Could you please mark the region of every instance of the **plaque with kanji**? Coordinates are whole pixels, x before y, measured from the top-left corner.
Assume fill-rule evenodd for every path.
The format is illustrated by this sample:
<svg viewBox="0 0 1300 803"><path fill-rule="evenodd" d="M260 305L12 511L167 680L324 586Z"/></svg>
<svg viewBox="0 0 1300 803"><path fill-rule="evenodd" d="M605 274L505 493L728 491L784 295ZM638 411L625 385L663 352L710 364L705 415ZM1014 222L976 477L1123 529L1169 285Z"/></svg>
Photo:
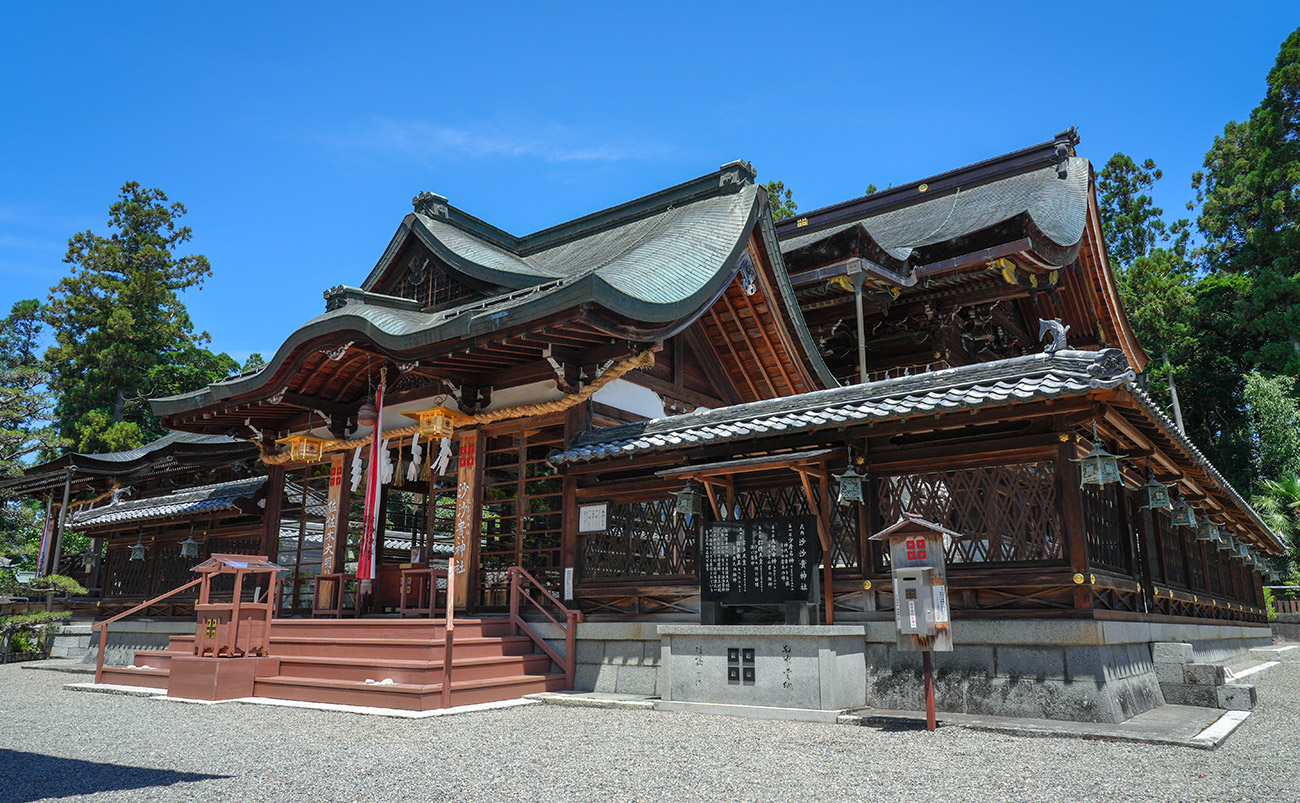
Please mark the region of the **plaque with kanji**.
<svg viewBox="0 0 1300 803"><path fill-rule="evenodd" d="M788 517L714 522L705 525L701 542L701 596L703 601L725 604L779 604L789 601L811 601L817 567L822 557L815 516Z"/></svg>

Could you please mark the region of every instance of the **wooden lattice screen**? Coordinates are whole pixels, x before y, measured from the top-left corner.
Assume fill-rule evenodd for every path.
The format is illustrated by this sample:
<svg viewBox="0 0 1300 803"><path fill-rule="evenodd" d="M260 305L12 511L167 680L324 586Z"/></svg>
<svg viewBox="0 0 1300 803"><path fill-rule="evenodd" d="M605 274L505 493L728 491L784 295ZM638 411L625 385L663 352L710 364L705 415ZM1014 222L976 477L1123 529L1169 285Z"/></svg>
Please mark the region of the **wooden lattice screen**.
<svg viewBox="0 0 1300 803"><path fill-rule="evenodd" d="M885 526L899 520L906 511L961 534L961 538L945 540L945 557L948 564L966 564L1063 560L1066 554L1062 524L1056 502L1055 466L1050 460L878 477L875 485L880 522Z"/></svg>
<svg viewBox="0 0 1300 803"><path fill-rule="evenodd" d="M732 511L735 518L759 518L809 515L816 512L810 510L802 486L787 486L758 490L737 490L735 504L740 508ZM846 571L850 576L859 568L860 558L856 508L836 504L831 507L831 538L833 569ZM813 486L813 493L820 503L820 488Z"/></svg>
<svg viewBox="0 0 1300 803"><path fill-rule="evenodd" d="M1102 486L1086 485L1082 491L1082 502L1089 557L1089 565L1125 574L1130 574L1132 565L1128 538L1125 528L1124 517L1120 507L1125 491L1113 485Z"/></svg>
<svg viewBox="0 0 1300 803"><path fill-rule="evenodd" d="M698 522L687 523L684 517L674 515L675 499L667 498L611 505L607 530L602 533L592 533L584 536L583 557L585 575L592 578L697 577Z"/></svg>

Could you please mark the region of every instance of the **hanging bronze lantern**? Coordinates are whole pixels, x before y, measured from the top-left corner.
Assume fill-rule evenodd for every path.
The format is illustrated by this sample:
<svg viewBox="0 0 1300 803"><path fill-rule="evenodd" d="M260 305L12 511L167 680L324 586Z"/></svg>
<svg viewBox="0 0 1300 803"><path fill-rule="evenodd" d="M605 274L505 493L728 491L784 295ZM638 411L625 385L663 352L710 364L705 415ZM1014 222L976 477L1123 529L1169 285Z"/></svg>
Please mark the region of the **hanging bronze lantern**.
<svg viewBox="0 0 1300 803"><path fill-rule="evenodd" d="M838 483L838 502L842 505L847 505L854 502L861 503L863 499L862 481L864 477L856 471L851 460L844 473L834 476Z"/></svg>
<svg viewBox="0 0 1300 803"><path fill-rule="evenodd" d="M1171 522L1174 526L1195 527L1197 522L1195 514L1191 506L1187 504L1183 496L1180 491L1177 501L1173 505L1171 513Z"/></svg>
<svg viewBox="0 0 1300 803"><path fill-rule="evenodd" d="M1118 461L1126 455L1115 455L1106 450L1099 437L1094 422L1092 450L1082 458L1075 458L1074 461L1081 463L1081 487L1090 484L1102 486L1121 481Z"/></svg>
<svg viewBox="0 0 1300 803"><path fill-rule="evenodd" d="M697 489L693 482L689 482L684 488L674 493L676 500L676 505L675 509L677 514L689 517L703 513L703 496Z"/></svg>
<svg viewBox="0 0 1300 803"><path fill-rule="evenodd" d="M186 540L181 543L180 548L180 556L188 558L193 558L199 556L199 543L193 537L194 528L192 527L189 535Z"/></svg>
<svg viewBox="0 0 1300 803"><path fill-rule="evenodd" d="M377 408L373 402L367 401L360 406L357 415L357 422L359 426L370 427L375 425L377 421Z"/></svg>
<svg viewBox="0 0 1300 803"><path fill-rule="evenodd" d="M1173 506L1168 487L1157 480L1148 472L1148 480L1144 487L1147 499L1144 509L1161 510L1171 510Z"/></svg>
<svg viewBox="0 0 1300 803"><path fill-rule="evenodd" d="M1226 530L1221 530L1220 538L1217 544L1217 549L1222 552L1230 552L1233 548L1233 537L1230 532Z"/></svg>
<svg viewBox="0 0 1300 803"><path fill-rule="evenodd" d="M1219 536L1219 528L1217 523L1213 521L1207 516L1203 516L1198 523L1196 537L1197 541L1205 541L1210 542L1217 541Z"/></svg>
<svg viewBox="0 0 1300 803"><path fill-rule="evenodd" d="M142 561L145 559L147 550L145 546L142 542L142 536L138 536L137 543L131 547L130 561Z"/></svg>

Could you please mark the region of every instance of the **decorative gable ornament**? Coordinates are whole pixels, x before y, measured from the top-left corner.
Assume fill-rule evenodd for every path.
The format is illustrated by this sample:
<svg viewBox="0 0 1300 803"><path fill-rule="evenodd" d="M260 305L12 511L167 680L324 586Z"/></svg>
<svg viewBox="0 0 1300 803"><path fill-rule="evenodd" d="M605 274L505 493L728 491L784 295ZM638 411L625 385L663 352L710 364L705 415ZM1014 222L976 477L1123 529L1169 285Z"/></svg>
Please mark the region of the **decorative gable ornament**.
<svg viewBox="0 0 1300 803"><path fill-rule="evenodd" d="M1119 460L1127 456L1112 454L1105 449L1099 437L1094 422L1092 450L1082 458L1075 458L1074 461L1081 463L1081 487L1089 484L1102 486L1121 481L1119 466Z"/></svg>

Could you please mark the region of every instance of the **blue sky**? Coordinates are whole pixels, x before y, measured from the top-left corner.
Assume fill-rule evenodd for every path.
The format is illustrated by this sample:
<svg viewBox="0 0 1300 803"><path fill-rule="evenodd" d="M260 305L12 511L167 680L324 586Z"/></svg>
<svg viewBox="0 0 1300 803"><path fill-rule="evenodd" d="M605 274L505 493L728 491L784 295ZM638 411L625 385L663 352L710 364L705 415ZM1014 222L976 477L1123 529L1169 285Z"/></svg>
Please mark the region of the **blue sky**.
<svg viewBox="0 0 1300 803"><path fill-rule="evenodd" d="M0 303L46 294L67 268L60 262L69 236L87 227L104 234L108 206L127 179L158 187L188 206L193 251L208 255L216 272L203 289L185 297L197 326L212 333L213 347L241 359L257 350L269 356L295 327L324 309L320 291L335 284L359 284L382 252L418 192L431 189L469 212L516 234L528 233L711 171L732 158L750 159L762 180L783 178L805 211L860 195L868 184L902 183L1045 140L1072 124L1082 132L1080 151L1100 167L1115 150L1156 159L1166 175L1156 199L1174 213L1192 196L1188 178L1228 119L1243 119L1260 100L1280 42L1300 21L1297 3L1045 3L511 4L370 3L81 4L10 2L0 8Z"/></svg>

